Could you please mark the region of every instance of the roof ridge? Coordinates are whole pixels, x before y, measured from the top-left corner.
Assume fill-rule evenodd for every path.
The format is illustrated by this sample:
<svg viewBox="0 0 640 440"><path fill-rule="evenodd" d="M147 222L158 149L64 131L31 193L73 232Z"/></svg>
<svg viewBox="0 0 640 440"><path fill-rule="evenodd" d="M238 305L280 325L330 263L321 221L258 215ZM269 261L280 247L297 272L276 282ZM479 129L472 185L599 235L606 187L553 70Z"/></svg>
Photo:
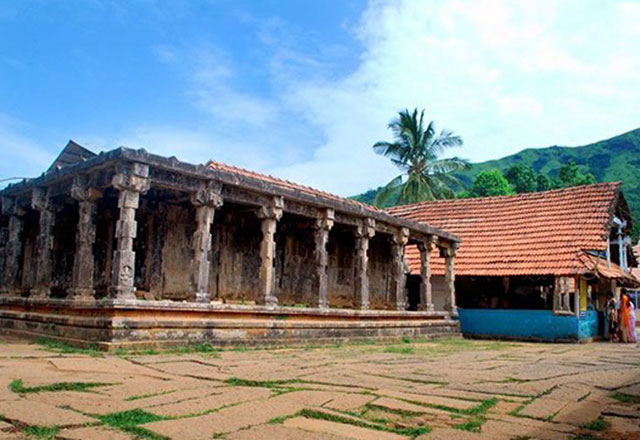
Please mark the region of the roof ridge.
<svg viewBox="0 0 640 440"><path fill-rule="evenodd" d="M269 178L275 181L285 183L295 187L304 189L323 195L341 199L355 205L361 206L365 208L380 212L385 212L385 211L373 205L368 204L352 199L345 197L326 191L307 185L291 181L290 180L268 174L255 171L249 169L226 163L217 161L210 159L205 166L210 167L213 165L220 165L244 173L264 178Z"/></svg>
<svg viewBox="0 0 640 440"><path fill-rule="evenodd" d="M408 208L418 208L422 206L437 204L444 204L456 202L467 201L474 203L479 203L485 201L517 199L537 198L552 194L554 195L569 192L574 192L583 191L590 188L609 187L620 188L622 181L615 181L613 182L600 182L592 184L581 185L550 190L522 193L507 195L503 195L480 197L441 199L419 202L411 204L394 206L387 209L389 211L402 210Z"/></svg>

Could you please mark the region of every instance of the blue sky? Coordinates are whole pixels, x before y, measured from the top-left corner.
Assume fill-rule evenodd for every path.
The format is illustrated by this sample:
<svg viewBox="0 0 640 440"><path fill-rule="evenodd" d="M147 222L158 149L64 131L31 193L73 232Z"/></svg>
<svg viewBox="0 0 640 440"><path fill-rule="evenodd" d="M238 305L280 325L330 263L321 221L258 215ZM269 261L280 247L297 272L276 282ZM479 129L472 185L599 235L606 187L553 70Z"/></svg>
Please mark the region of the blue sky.
<svg viewBox="0 0 640 440"><path fill-rule="evenodd" d="M385 183L397 173L389 161L372 153L371 144L390 137L386 125L400 108L425 107L429 118L461 135L466 145L451 153L477 161L497 158L530 147L585 144L640 127L640 1L553 0L525 1L514 0L284 1L213 0L208 1L0 0L0 178L39 175L70 138L98 152L124 145L200 163L210 158L265 172L347 196Z"/></svg>

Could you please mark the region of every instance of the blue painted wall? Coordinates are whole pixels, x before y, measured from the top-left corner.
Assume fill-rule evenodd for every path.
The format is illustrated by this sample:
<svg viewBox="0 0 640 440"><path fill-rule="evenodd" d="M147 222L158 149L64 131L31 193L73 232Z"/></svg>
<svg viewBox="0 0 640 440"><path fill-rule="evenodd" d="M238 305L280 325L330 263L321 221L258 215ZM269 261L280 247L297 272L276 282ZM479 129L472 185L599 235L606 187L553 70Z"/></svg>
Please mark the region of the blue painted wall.
<svg viewBox="0 0 640 440"><path fill-rule="evenodd" d="M593 311L581 312L580 320L574 315L555 315L549 310L484 309L458 309L462 334L468 336L547 341L573 341L590 338L597 336L597 313Z"/></svg>

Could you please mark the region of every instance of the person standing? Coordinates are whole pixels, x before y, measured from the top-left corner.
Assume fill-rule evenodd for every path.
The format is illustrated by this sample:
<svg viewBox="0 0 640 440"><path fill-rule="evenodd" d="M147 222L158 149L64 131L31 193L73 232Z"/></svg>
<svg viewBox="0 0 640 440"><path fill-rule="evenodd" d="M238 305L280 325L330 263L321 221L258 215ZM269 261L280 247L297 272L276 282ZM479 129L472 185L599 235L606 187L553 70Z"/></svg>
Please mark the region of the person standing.
<svg viewBox="0 0 640 440"><path fill-rule="evenodd" d="M610 340L608 341L613 342L616 340L617 332L617 322L618 314L616 308L616 303L615 298L613 294L609 294L609 296L605 306L605 339Z"/></svg>
<svg viewBox="0 0 640 440"><path fill-rule="evenodd" d="M630 335L630 342L634 342L634 344L637 340L636 335L636 315L635 306L633 302L629 298L630 323L629 331Z"/></svg>
<svg viewBox="0 0 640 440"><path fill-rule="evenodd" d="M630 339L630 326L631 322L630 313L629 298L625 291L621 296L619 310L619 325L620 341L624 343L633 342Z"/></svg>

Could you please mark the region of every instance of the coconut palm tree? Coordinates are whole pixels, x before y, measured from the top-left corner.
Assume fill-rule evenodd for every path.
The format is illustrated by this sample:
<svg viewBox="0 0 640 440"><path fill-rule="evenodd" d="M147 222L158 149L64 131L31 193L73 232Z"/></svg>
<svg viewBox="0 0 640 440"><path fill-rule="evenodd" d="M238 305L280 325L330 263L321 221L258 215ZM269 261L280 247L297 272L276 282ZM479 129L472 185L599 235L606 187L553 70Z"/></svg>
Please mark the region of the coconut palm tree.
<svg viewBox="0 0 640 440"><path fill-rule="evenodd" d="M388 157L403 172L379 191L374 202L376 206L385 206L414 203L422 201L444 198L453 198L455 194L451 187L459 186L459 181L451 173L470 168L468 161L457 157L437 159L446 149L464 144L461 137L448 130L443 130L437 136L433 120L425 128L424 121L424 109L418 115L418 108L411 112L406 109L399 112L398 116L389 125L394 137L394 142L378 142L372 146L376 153Z"/></svg>

